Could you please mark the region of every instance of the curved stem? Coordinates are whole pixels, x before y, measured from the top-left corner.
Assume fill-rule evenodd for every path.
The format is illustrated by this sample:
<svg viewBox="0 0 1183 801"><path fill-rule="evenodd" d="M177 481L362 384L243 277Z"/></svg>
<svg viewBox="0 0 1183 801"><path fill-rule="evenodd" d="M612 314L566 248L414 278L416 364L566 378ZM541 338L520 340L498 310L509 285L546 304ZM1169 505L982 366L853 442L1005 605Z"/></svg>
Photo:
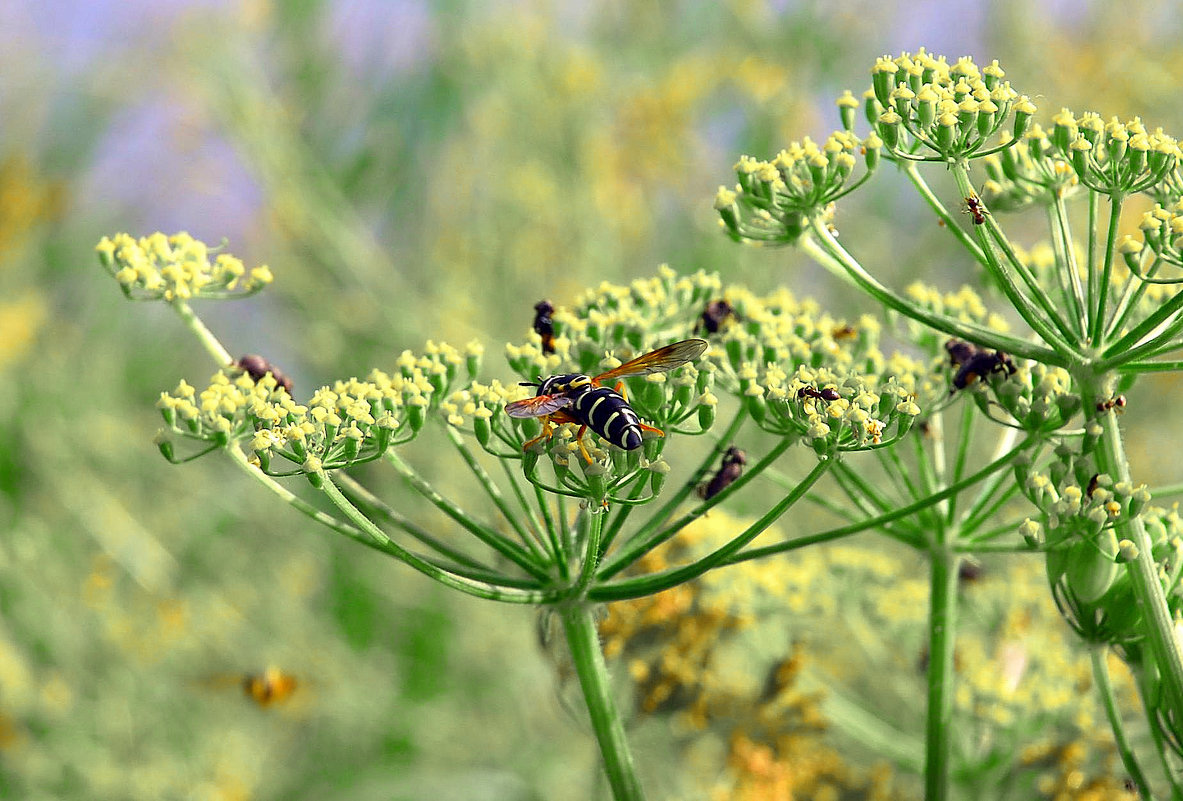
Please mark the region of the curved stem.
<svg viewBox="0 0 1183 801"><path fill-rule="evenodd" d="M810 218L810 224L814 237L805 237L800 240L800 248L824 266L844 279L850 281L877 301L903 315L949 335L962 338L983 346L1055 366L1066 366L1067 362L1063 354L1025 339L1006 335L993 330L930 312L891 291L872 276L837 242L821 220ZM1050 341L1060 341L1049 331Z"/></svg>
<svg viewBox="0 0 1183 801"><path fill-rule="evenodd" d="M910 161L903 169L904 173L916 190L943 222L946 230L956 238L961 246L969 252L979 264L986 266L986 258L980 247L973 239L955 220L928 185L921 174L916 163Z"/></svg>
<svg viewBox="0 0 1183 801"><path fill-rule="evenodd" d="M191 307L183 300L178 299L171 302L170 304L186 326L198 339L219 366L225 366L234 362L233 358L220 342L193 311Z"/></svg>
<svg viewBox="0 0 1183 801"><path fill-rule="evenodd" d="M495 531L472 518L458 506L441 494L392 451L387 451L386 458L417 492L483 542L514 563L527 573L542 581L549 579L543 566L536 562L530 554Z"/></svg>
<svg viewBox="0 0 1183 801"><path fill-rule="evenodd" d="M937 493L882 515L842 527L776 544L744 551L727 559L724 564L732 564L786 552L808 545L835 539L881 526L914 513L955 495L1009 464L1036 440L1029 437L1019 444L1012 450L975 473Z"/></svg>
<svg viewBox="0 0 1183 801"><path fill-rule="evenodd" d="M560 590L526 590L463 577L435 565L394 543L386 534L349 502L327 473L317 473L322 482L321 489L333 504L339 509L360 529L388 549L390 553L420 572L446 586L480 598L510 603L531 604L553 603L561 597Z"/></svg>
<svg viewBox="0 0 1183 801"><path fill-rule="evenodd" d="M1141 798L1152 799L1149 783L1138 762L1126 735L1110 675L1107 661L1108 645L1094 645L1089 649L1093 676L1113 732L1117 749L1125 769L1137 787Z"/></svg>
<svg viewBox="0 0 1183 801"><path fill-rule="evenodd" d="M619 581L593 588L589 594L592 599L604 601L637 598L656 593L698 577L713 568L725 563L732 556L762 533L802 497L834 465L837 456L823 457L792 491L769 511L740 534L721 547L704 557L681 567L662 572Z"/></svg>
<svg viewBox="0 0 1183 801"><path fill-rule="evenodd" d="M705 501L677 520L658 531L650 531L647 526L634 535L607 561L599 572L598 578L602 581L615 575L642 556L666 541L687 525L695 520L736 492L756 477L790 447L792 440L783 437L770 452L729 486L711 498Z"/></svg>
<svg viewBox="0 0 1183 801"><path fill-rule="evenodd" d="M605 770L615 801L643 801L644 795L636 773L620 714L611 690L611 686L591 608L586 602L576 601L559 607L563 628L603 760Z"/></svg>

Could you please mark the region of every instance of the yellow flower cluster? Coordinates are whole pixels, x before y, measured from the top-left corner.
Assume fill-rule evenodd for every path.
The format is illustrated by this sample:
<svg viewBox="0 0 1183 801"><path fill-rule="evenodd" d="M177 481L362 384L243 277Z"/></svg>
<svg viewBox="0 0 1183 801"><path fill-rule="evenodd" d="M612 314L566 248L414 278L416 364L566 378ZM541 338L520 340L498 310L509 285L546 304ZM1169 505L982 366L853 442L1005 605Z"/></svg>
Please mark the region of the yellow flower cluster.
<svg viewBox="0 0 1183 801"><path fill-rule="evenodd" d="M934 56L922 50L915 54L905 53L895 58L884 56L872 68L875 128L890 152L912 154L923 148L932 151L946 159L967 158L983 150L989 140L1012 116L1011 141L1022 137L1036 109L1030 99L1015 92L1003 78L1004 73L995 61L981 69L967 56L950 65L943 56Z"/></svg>
<svg viewBox="0 0 1183 801"><path fill-rule="evenodd" d="M130 298L140 300L162 299L168 302L199 297L224 299L253 295L271 282L273 277L268 267L261 266L248 270L240 260L226 253L216 254L212 260L209 247L184 232L168 236L158 232L138 240L125 233L103 238L96 247L101 263L119 283L124 293Z"/></svg>
<svg viewBox="0 0 1183 801"><path fill-rule="evenodd" d="M721 186L716 194L715 208L725 229L734 239L780 244L793 242L804 231L804 218L820 216L828 220L833 203L856 188L869 177L877 165L882 142L875 133L862 140L849 131L835 131L820 145L809 138L792 143L769 162L743 155L734 167L737 178L735 191ZM867 169L858 181L850 181L860 157Z"/></svg>
<svg viewBox="0 0 1183 801"><path fill-rule="evenodd" d="M1081 183L1103 194L1119 193L1126 195L1137 192L1151 191L1174 169L1182 155L1177 140L1159 128L1150 132L1139 117L1123 122L1115 117L1106 122L1096 113L1086 112L1079 117L1065 107L1053 118L1052 143L1062 156L1070 161Z"/></svg>

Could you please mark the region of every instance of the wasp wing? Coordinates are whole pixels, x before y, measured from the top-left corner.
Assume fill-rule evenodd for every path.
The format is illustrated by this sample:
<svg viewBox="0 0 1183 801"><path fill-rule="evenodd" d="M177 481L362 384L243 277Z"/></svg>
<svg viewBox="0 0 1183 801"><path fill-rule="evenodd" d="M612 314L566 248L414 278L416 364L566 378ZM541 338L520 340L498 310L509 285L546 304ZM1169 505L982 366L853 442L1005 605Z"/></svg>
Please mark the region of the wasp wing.
<svg viewBox="0 0 1183 801"><path fill-rule="evenodd" d="M677 368L698 358L708 348L708 341L701 339L687 339L666 346L640 356L600 375L595 377L594 381L603 381L627 376L644 375L669 371Z"/></svg>
<svg viewBox="0 0 1183 801"><path fill-rule="evenodd" d="M505 411L508 416L518 418L540 417L570 406L573 402L571 396L560 394L542 395L512 402L505 406Z"/></svg>

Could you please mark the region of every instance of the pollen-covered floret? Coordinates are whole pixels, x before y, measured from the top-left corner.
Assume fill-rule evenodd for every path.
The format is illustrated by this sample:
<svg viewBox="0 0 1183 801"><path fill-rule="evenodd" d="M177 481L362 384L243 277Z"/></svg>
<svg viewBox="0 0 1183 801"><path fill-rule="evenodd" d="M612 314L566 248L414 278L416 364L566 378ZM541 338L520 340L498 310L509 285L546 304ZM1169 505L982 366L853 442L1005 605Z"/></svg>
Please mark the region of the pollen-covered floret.
<svg viewBox="0 0 1183 801"><path fill-rule="evenodd" d="M260 266L248 270L240 260L227 253L218 253L211 258L211 248L185 233L167 236L159 232L137 240L124 232L110 238L104 237L96 247L101 263L118 282L127 297L137 300L183 301L193 298L235 298L253 295L272 281L273 277L268 267Z"/></svg>

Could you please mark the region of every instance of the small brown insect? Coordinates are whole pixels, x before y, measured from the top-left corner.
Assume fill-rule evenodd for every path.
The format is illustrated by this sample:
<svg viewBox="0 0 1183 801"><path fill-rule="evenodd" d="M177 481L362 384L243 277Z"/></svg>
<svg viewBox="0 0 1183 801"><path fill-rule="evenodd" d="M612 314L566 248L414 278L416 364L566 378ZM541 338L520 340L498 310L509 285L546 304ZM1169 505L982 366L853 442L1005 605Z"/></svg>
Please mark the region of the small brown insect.
<svg viewBox="0 0 1183 801"><path fill-rule="evenodd" d="M532 328L541 338L542 350L546 355L555 353L554 340L554 333L552 317L554 307L549 300L544 299L534 304L535 315Z"/></svg>
<svg viewBox="0 0 1183 801"><path fill-rule="evenodd" d="M240 358L235 365L246 372L256 382L262 379L266 374L270 373L278 385L284 388L290 396L294 384L279 368L269 362L261 356L249 354Z"/></svg>
<svg viewBox="0 0 1183 801"><path fill-rule="evenodd" d="M261 707L265 707L288 700L296 690L298 685L298 680L290 674L285 673L274 667L268 667L261 673L247 675L243 678L242 685L245 695Z"/></svg>
<svg viewBox="0 0 1183 801"><path fill-rule="evenodd" d="M1112 410L1121 413L1127 403L1126 399L1124 395L1120 394L1101 402L1097 403L1096 407L1097 411L1103 413Z"/></svg>
<svg viewBox="0 0 1183 801"><path fill-rule="evenodd" d="M803 399L807 397L818 399L830 402L839 400L841 396L835 388L826 388L819 391L813 387L806 386L800 388L797 395L798 399Z"/></svg>
<svg viewBox="0 0 1183 801"><path fill-rule="evenodd" d="M728 301L721 299L709 301L695 326L695 333L704 332L708 334L716 334L730 321L737 317L735 310Z"/></svg>
<svg viewBox="0 0 1183 801"><path fill-rule="evenodd" d="M858 337L858 330L849 324L847 324L834 328L831 333L831 338L837 341L849 340Z"/></svg>
<svg viewBox="0 0 1183 801"><path fill-rule="evenodd" d="M959 368L953 379L953 391L966 388L979 379L992 374L1005 372L1008 376L1016 373L1016 367L1008 355L1000 351L991 351L957 339L950 339L945 346L951 365Z"/></svg>
<svg viewBox="0 0 1183 801"><path fill-rule="evenodd" d="M964 198L964 212L970 214L974 225L982 225L985 221L985 216L989 213L983 206L980 198L974 194Z"/></svg>
<svg viewBox="0 0 1183 801"><path fill-rule="evenodd" d="M709 482L700 485L697 489L698 495L704 500L709 500L729 486L742 475L743 468L747 460L746 454L742 449L732 446L723 455L719 469Z"/></svg>
<svg viewBox="0 0 1183 801"><path fill-rule="evenodd" d="M1090 498L1092 498L1098 486L1099 478L1100 473L1096 473L1091 476L1086 489L1086 495Z"/></svg>

